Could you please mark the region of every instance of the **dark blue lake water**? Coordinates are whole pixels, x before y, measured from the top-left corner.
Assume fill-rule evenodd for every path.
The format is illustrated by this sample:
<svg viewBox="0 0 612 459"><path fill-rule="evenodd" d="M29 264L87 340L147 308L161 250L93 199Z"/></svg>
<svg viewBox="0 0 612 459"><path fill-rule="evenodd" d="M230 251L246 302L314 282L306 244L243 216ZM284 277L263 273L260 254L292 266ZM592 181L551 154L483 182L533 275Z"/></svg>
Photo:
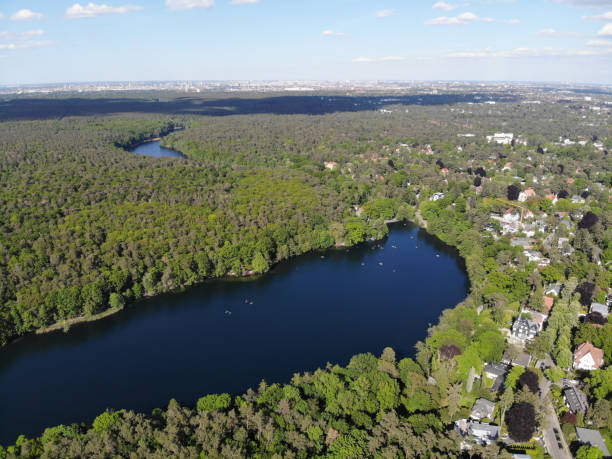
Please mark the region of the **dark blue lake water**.
<svg viewBox="0 0 612 459"><path fill-rule="evenodd" d="M467 280L462 263L454 251L423 231L409 224L395 224L388 238L378 243L367 243L355 248L311 253L280 264L267 274L257 279L210 281L181 292L144 300L115 315L100 321L74 327L68 332L26 337L0 350L0 444L13 444L18 434L39 435L46 426L90 421L107 408L127 408L149 413L154 407L165 407L172 396L184 404L194 405L200 396L213 392L240 393L264 380L268 382L288 382L295 372L312 371L328 362L346 364L352 355L362 352L380 353L385 346L392 346L400 356L412 356L416 341L424 338L429 324L436 323L441 311L461 301L467 294Z"/></svg>
<svg viewBox="0 0 612 459"><path fill-rule="evenodd" d="M168 149L161 146L159 141L150 141L152 142L147 142L140 145L129 151L135 154L148 156L153 157L170 157L185 158L185 156L180 153L173 150Z"/></svg>

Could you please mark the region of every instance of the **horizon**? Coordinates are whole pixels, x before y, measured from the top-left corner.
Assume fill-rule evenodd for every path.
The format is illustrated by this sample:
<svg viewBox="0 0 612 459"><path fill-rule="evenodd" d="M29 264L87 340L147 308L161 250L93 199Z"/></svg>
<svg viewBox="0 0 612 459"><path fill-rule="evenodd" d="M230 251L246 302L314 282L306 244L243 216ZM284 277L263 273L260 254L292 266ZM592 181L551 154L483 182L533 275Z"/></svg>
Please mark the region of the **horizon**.
<svg viewBox="0 0 612 459"><path fill-rule="evenodd" d="M612 86L612 82L608 83L603 83L580 81L556 80L500 80L440 79L347 79L302 79L298 78L292 79L250 79L246 78L230 79L216 79L194 78L192 79L171 79L167 80L161 79L137 80L138 79L111 80L38 81L29 83L0 83L0 87L9 88L36 87L56 87L62 85L81 85L104 84L110 85L125 84L166 84L170 83L179 84L235 83L254 83L301 84L305 83L324 84L368 84L372 85L389 84L410 84L414 85L433 84L493 85L506 84L510 85L559 86L581 86L604 87ZM312 88L305 88L306 91Z"/></svg>

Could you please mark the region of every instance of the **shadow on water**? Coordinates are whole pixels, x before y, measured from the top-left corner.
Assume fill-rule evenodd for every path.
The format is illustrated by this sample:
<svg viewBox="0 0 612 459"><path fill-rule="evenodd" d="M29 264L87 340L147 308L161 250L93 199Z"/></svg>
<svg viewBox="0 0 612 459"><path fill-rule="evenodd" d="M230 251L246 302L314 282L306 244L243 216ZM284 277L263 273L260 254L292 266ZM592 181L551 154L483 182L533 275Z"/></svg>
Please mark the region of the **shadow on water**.
<svg viewBox="0 0 612 459"><path fill-rule="evenodd" d="M362 352L379 354L385 346L392 346L400 356L412 356L415 342L424 338L429 324L436 322L442 310L455 305L466 296L466 276L456 251L411 224L395 224L386 240L366 243L357 247L314 252L279 263L266 275L246 280L227 279L213 280L177 292L143 300L106 319L76 326L67 333L27 336L0 350L0 444L11 444L19 434L39 435L46 426L90 421L107 408L125 408L143 412L165 406L171 397L191 406L203 394L218 392L240 393L264 380L271 382L287 382L295 372L313 371L329 362L346 364L352 355Z"/></svg>
<svg viewBox="0 0 612 459"><path fill-rule="evenodd" d="M435 94L388 96L346 96L330 95L247 97L242 98L218 96L182 97L163 101L156 97L148 98L52 98L18 97L0 102L0 119L37 119L60 118L72 116L89 116L125 113L145 113L150 114L222 116L244 114L298 114L319 115L337 112L355 112L376 110L381 107L391 105L416 105L431 106L490 100L501 102L515 102L519 100L517 96L507 93L474 93L433 95Z"/></svg>

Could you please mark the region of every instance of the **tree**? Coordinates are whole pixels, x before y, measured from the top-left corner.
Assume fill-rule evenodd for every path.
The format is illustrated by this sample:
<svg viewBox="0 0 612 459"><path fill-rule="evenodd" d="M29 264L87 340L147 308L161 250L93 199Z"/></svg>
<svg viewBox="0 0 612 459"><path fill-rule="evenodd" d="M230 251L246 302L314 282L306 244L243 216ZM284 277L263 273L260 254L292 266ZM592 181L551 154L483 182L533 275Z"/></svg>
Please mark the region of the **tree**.
<svg viewBox="0 0 612 459"><path fill-rule="evenodd" d="M595 284L590 282L581 282L576 288L576 292L580 293L580 300L581 304L586 306L590 305L592 300L595 289Z"/></svg>
<svg viewBox="0 0 612 459"><path fill-rule="evenodd" d="M261 253L262 252L256 252L252 262L253 271L258 274L260 274L266 272L269 268L269 263Z"/></svg>
<svg viewBox="0 0 612 459"><path fill-rule="evenodd" d="M576 459L599 459L603 458L603 454L599 448L592 446L586 445L582 445L576 452Z"/></svg>
<svg viewBox="0 0 612 459"><path fill-rule="evenodd" d="M526 370L520 366L516 365L518 366L513 366L506 376L505 386L508 388L515 389L517 383L522 373Z"/></svg>
<svg viewBox="0 0 612 459"><path fill-rule="evenodd" d="M526 369L519 377L518 382L519 388L523 389L523 388L527 387L531 392L535 394L539 393L539 387L538 376L532 370Z"/></svg>
<svg viewBox="0 0 612 459"><path fill-rule="evenodd" d="M505 419L505 415L506 411L512 404L514 400L514 393L513 388L506 385L505 389L500 398L500 407L502 411L501 416L501 422L502 426Z"/></svg>
<svg viewBox="0 0 612 459"><path fill-rule="evenodd" d="M591 228L598 222L599 218L593 213L589 211L589 212L586 213L578 224L578 228L581 229L589 229Z"/></svg>
<svg viewBox="0 0 612 459"><path fill-rule="evenodd" d="M103 432L111 429L120 422L121 418L120 414L118 412L114 412L106 411L94 419L93 423L93 427L94 431L99 432Z"/></svg>
<svg viewBox="0 0 612 459"><path fill-rule="evenodd" d="M209 412L210 411L219 411L224 410L230 407L231 403L231 396L226 393L221 394L211 394L206 396L199 399L197 403L197 407L199 411Z"/></svg>
<svg viewBox="0 0 612 459"><path fill-rule="evenodd" d="M512 439L519 442L525 442L529 441L535 432L536 424L535 410L533 405L525 402L520 402L512 405L512 406L508 411L506 417L506 422L509 434Z"/></svg>
<svg viewBox="0 0 612 459"><path fill-rule="evenodd" d="M112 308L123 308L125 304L125 301L122 295L118 293L113 292L112 294L111 292L109 299L109 303Z"/></svg>
<svg viewBox="0 0 612 459"><path fill-rule="evenodd" d="M605 369L592 370L586 380L589 384L592 392L595 398L600 399L607 399L612 393L612 367Z"/></svg>
<svg viewBox="0 0 612 459"><path fill-rule="evenodd" d="M605 325L608 321L600 312L594 311L592 312L591 312L585 316L585 321L591 324L601 325Z"/></svg>
<svg viewBox="0 0 612 459"><path fill-rule="evenodd" d="M448 391L447 402L449 414L452 419L459 409L461 403L462 397L462 383L456 383L449 386Z"/></svg>
<svg viewBox="0 0 612 459"><path fill-rule="evenodd" d="M512 184L507 187L507 198L512 201L516 201L518 199L520 192L520 190L516 185Z"/></svg>
<svg viewBox="0 0 612 459"><path fill-rule="evenodd" d="M611 402L605 399L599 399L589 408L587 413L587 417L596 427L601 428L609 426L612 420L612 406Z"/></svg>

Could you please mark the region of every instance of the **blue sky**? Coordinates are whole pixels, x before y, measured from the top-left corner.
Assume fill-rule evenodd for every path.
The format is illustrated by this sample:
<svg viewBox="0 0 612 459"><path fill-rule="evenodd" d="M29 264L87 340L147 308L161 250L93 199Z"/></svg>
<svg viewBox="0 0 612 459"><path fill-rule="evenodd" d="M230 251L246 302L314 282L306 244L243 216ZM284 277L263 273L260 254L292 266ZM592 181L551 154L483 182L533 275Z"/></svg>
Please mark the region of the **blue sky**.
<svg viewBox="0 0 612 459"><path fill-rule="evenodd" d="M76 2L69 0L1 0L0 8L0 84L94 81L141 80L309 79L326 80L494 80L612 83L612 0L301 0L107 0Z"/></svg>

